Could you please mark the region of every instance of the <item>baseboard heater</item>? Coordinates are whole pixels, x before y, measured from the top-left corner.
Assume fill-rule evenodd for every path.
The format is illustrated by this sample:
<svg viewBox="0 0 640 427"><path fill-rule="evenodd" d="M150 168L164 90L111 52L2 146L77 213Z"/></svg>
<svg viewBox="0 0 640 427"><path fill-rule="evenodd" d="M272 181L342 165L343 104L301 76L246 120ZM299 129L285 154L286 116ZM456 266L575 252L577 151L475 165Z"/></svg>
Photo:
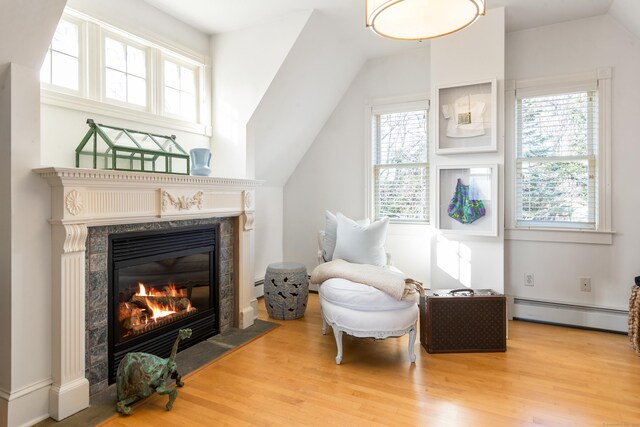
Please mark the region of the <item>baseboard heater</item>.
<svg viewBox="0 0 640 427"><path fill-rule="evenodd" d="M628 311L626 310L599 307L520 298L514 298L513 316L514 320L521 320L552 324L622 333L628 333Z"/></svg>

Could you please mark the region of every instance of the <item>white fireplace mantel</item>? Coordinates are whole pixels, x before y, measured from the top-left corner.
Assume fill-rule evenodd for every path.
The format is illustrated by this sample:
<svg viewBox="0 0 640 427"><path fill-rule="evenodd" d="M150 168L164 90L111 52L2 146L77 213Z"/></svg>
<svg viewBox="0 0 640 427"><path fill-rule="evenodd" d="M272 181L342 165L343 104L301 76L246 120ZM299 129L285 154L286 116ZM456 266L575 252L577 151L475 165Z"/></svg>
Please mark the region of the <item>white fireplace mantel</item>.
<svg viewBox="0 0 640 427"><path fill-rule="evenodd" d="M50 415L57 420L63 419L89 406L89 384L85 374L85 247L88 227L93 226L218 217L237 217L234 251L235 325L243 329L252 325L256 315L252 292L254 277L254 236L253 232L255 189L262 182L251 180L136 172L50 167L33 170L48 181L51 188L52 266L52 372L53 382L50 393Z"/></svg>

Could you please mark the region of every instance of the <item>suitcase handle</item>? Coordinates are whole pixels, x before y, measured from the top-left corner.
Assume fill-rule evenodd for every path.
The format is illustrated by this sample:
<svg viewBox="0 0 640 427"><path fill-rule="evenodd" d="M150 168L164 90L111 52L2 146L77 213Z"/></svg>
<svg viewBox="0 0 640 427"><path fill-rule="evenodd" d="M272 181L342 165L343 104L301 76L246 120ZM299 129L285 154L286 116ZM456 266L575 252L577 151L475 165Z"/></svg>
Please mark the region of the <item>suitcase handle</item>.
<svg viewBox="0 0 640 427"><path fill-rule="evenodd" d="M474 291L473 289L465 288L460 288L458 289L454 289L450 291L449 290L449 294L454 295L457 293L469 293L472 295L474 295Z"/></svg>

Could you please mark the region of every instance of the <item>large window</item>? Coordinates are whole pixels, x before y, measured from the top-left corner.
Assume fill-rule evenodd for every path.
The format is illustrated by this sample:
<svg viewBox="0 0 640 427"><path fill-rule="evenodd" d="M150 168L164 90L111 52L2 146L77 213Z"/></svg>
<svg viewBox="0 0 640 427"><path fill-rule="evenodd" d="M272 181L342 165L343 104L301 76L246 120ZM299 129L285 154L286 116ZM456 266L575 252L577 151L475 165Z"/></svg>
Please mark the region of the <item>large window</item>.
<svg viewBox="0 0 640 427"><path fill-rule="evenodd" d="M410 103L373 107L371 111L372 165L372 179L373 215L375 219L387 216L393 222L429 223L429 173L427 147L428 103L424 101Z"/></svg>
<svg viewBox="0 0 640 427"><path fill-rule="evenodd" d="M207 58L186 48L168 44L164 40L141 37L71 9L65 9L41 69L42 102L73 109L87 113L92 113L207 135L211 135L209 108L210 97L207 93Z"/></svg>
<svg viewBox="0 0 640 427"><path fill-rule="evenodd" d="M596 225L597 182L598 128L598 99L596 90L582 90L517 99L517 132L518 137L516 174L517 208L517 224L577 227L594 229Z"/></svg>
<svg viewBox="0 0 640 427"><path fill-rule="evenodd" d="M40 76L41 82L68 90L77 91L80 89L80 26L68 19L62 19L59 23L41 68Z"/></svg>
<svg viewBox="0 0 640 427"><path fill-rule="evenodd" d="M611 228L609 170L610 70L599 71L605 78L571 77L533 81L516 82L513 111L514 115L513 195L514 199L512 227L516 230L575 230L610 233ZM570 238L547 235L540 235L544 240L575 241Z"/></svg>

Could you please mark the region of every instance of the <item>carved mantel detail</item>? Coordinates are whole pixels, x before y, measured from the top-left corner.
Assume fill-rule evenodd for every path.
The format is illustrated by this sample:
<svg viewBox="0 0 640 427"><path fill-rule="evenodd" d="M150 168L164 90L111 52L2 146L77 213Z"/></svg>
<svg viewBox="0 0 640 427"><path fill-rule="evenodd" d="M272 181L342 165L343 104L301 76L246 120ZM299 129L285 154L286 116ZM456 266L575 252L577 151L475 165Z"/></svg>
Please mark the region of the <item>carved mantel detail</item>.
<svg viewBox="0 0 640 427"><path fill-rule="evenodd" d="M244 209L247 210L254 210L254 196L253 191L246 190L243 192L244 196Z"/></svg>
<svg viewBox="0 0 640 427"><path fill-rule="evenodd" d="M63 245L63 249L64 253L68 253L84 251L86 249L85 245L88 233L88 229L86 224L68 224L64 226L66 234L65 240Z"/></svg>
<svg viewBox="0 0 640 427"><path fill-rule="evenodd" d="M203 192L199 191L191 197L183 196L174 196L164 190L162 192L162 206L161 208L164 213L167 209L169 204L179 210L189 210L195 205L198 209L202 209L202 204Z"/></svg>
<svg viewBox="0 0 640 427"><path fill-rule="evenodd" d="M66 208L69 213L74 216L79 214L82 210L83 206L83 199L81 193L74 189L70 191L66 194L65 201Z"/></svg>
<svg viewBox="0 0 640 427"><path fill-rule="evenodd" d="M254 226L254 213L252 212L246 212L242 215L244 215L244 228L243 226L244 231L246 231L253 230Z"/></svg>

